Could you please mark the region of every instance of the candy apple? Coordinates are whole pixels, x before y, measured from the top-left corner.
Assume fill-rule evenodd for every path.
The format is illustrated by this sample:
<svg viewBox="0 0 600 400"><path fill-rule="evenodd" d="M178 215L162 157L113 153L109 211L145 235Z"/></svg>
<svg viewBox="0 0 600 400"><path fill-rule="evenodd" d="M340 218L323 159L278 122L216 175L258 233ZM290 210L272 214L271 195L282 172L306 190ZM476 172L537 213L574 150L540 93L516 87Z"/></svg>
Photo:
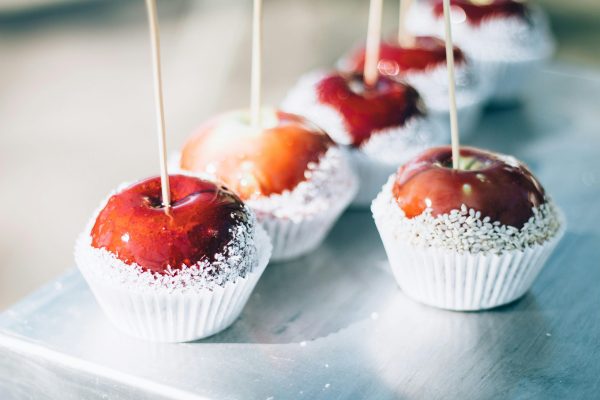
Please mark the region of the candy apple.
<svg viewBox="0 0 600 400"><path fill-rule="evenodd" d="M111 196L98 215L91 232L93 247L106 249L127 264L137 264L144 270L162 274L167 273L168 267L175 270L187 266L191 266L202 260L213 261L215 256L223 251L233 238L233 228L241 224L248 223L248 215L242 201L233 193L220 185L193 177L181 175L171 175L170 180L172 204L167 210L162 206L161 182L159 177L150 178L134 184Z"/></svg>
<svg viewBox="0 0 600 400"><path fill-rule="evenodd" d="M393 192L398 204L408 218L417 216L430 208L433 216L448 213L454 209L460 209L463 204L468 208L481 212L482 218L489 217L491 221L498 221L505 225L521 228L533 214L532 208L537 207L545 202L545 191L526 166L514 158L474 148L462 147L459 169L452 169L452 152L450 146L429 149L409 162L399 168L393 187Z"/></svg>
<svg viewBox="0 0 600 400"><path fill-rule="evenodd" d="M214 176L233 190L244 200L253 199L294 189L299 183L307 179L306 173L311 163L318 163L320 159L334 143L325 132L304 118L296 115L270 109L262 113L260 128L251 126L248 111L230 112L217 117L202 125L198 130L185 144L182 151L180 165L183 170L198 173L204 173Z"/></svg>

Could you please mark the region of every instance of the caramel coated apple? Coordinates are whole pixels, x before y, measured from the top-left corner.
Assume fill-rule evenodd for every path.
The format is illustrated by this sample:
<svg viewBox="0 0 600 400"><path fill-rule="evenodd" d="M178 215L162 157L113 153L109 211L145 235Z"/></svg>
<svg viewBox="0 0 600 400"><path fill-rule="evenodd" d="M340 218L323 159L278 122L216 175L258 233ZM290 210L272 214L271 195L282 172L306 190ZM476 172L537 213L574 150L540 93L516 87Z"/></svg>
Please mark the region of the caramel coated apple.
<svg viewBox="0 0 600 400"><path fill-rule="evenodd" d="M455 9L460 8L465 14L466 20L473 25L479 25L486 19L493 18L512 17L527 18L528 9L524 1L508 0L490 0L486 1L476 0L451 0L451 6ZM436 17L443 18L443 4L442 0L433 0L433 12Z"/></svg>
<svg viewBox="0 0 600 400"><path fill-rule="evenodd" d="M390 128L402 126L410 119L424 114L422 102L418 93L413 87L384 76L379 76L378 80L375 85L369 86L364 83L362 74L345 74L336 73L325 76L316 86L318 101L335 109L343 116L344 124L352 139L351 144L357 147L370 138L374 132Z"/></svg>
<svg viewBox="0 0 600 400"><path fill-rule="evenodd" d="M461 148L460 169L452 169L451 147L447 146L429 149L398 169L392 192L408 219L419 215L429 207L433 216L448 213L454 209L460 209L462 204L482 213L482 219L486 216L493 221L499 221L503 224L521 228L533 214L532 208L537 207L545 202L544 190L525 165L513 158L473 148Z"/></svg>
<svg viewBox="0 0 600 400"><path fill-rule="evenodd" d="M445 65L446 61L445 45L443 40L429 36L415 36L411 45L404 45L387 42L383 42L380 46L380 59L378 65L378 69L381 74L394 77L401 77L408 73L417 72L422 72L430 68ZM352 71L361 72L364 70L365 60L365 49L361 48L348 58L346 68ZM465 59L463 52L454 46L454 60L457 65L464 63Z"/></svg>
<svg viewBox="0 0 600 400"><path fill-rule="evenodd" d="M181 168L196 173L207 173L216 177L234 191L244 200L281 193L287 190L292 190L301 182L306 180L305 174L311 163L318 163L321 157L334 143L323 131L300 116L273 110L263 113L262 129L256 130L250 126L248 112L234 112L219 116L205 124L184 145L181 156Z"/></svg>
<svg viewBox="0 0 600 400"><path fill-rule="evenodd" d="M132 185L112 196L99 214L91 231L93 247L106 249L127 264L137 263L144 270L164 274L169 266L174 270L179 269L184 265L191 266L202 260L213 261L215 255L221 253L233 239L232 228L248 222L248 215L241 201L234 193L214 183L196 178L182 175L171 175L170 180L172 203L167 214L162 204L160 177L150 178Z"/></svg>

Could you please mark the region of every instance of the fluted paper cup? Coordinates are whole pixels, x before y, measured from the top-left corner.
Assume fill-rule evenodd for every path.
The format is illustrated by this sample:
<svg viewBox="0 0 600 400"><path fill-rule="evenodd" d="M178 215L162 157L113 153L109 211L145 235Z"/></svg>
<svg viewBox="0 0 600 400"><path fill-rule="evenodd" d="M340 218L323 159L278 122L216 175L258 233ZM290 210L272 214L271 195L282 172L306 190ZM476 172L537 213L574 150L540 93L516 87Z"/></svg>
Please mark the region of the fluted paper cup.
<svg viewBox="0 0 600 400"><path fill-rule="evenodd" d="M268 237L261 227L257 226L255 231L258 257L258 263L255 269L244 277L239 277L234 281L227 282L224 286L218 286L212 289L206 288L194 293L170 293L164 290L153 290L136 291L128 287L103 279L101 275L90 269L96 266L82 262L89 245L82 239L76 249L76 258L78 266L96 298L101 308L111 322L120 330L132 336L146 340L160 342L186 342L208 337L225 329L233 323L239 316L269 260L271 249Z"/></svg>
<svg viewBox="0 0 600 400"><path fill-rule="evenodd" d="M269 236L273 247L271 261L278 262L291 260L311 252L321 244L339 217L348 205L356 193L357 184L355 180L345 193L340 193L339 199L329 208L318 213L294 219L263 213L259 210L254 209L258 221L263 227Z"/></svg>
<svg viewBox="0 0 600 400"><path fill-rule="evenodd" d="M474 62L476 67L482 76L486 77L491 83L489 90L490 94L490 102L498 104L506 103L517 100L525 94L528 87L528 83L541 69L547 62L549 55L547 57L518 60L487 59L474 57Z"/></svg>
<svg viewBox="0 0 600 400"><path fill-rule="evenodd" d="M359 180L359 186L358 191L352 202L352 207L357 208L368 208L379 192L383 184L387 181L388 177L398 169L400 163L387 163L373 158L365 154L360 149L349 149L348 152L350 160Z"/></svg>
<svg viewBox="0 0 600 400"><path fill-rule="evenodd" d="M402 291L412 298L422 303L440 308L461 311L471 311L488 309L507 304L523 296L531 286L564 233L564 217L560 229L554 237L540 245L535 245L522 250L505 251L501 254L485 253L458 253L446 249L418 247L396 239L385 221L375 217L375 222L383 242L393 274Z"/></svg>

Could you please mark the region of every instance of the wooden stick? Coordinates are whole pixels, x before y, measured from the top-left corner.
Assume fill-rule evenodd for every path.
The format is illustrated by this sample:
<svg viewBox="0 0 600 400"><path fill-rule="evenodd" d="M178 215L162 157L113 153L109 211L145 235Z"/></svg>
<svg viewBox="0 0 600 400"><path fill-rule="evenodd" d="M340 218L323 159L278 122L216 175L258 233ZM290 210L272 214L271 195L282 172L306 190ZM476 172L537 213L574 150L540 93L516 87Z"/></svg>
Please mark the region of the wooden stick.
<svg viewBox="0 0 600 400"><path fill-rule="evenodd" d="M155 0L146 0L146 6L149 20L152 58L155 103L158 138L161 175L162 203L167 212L171 204L170 188L167 164L166 133L162 84L160 56L160 44L159 31L156 2Z"/></svg>
<svg viewBox="0 0 600 400"><path fill-rule="evenodd" d="M378 68L381 34L382 6L382 0L371 0L370 2L368 28L367 37L364 76L365 85L372 86L376 84L378 77Z"/></svg>
<svg viewBox="0 0 600 400"><path fill-rule="evenodd" d="M262 66L262 0L254 0L253 5L252 39L252 61L251 84L251 124L254 128L259 129L261 125L260 117L261 105L261 88Z"/></svg>
<svg viewBox="0 0 600 400"><path fill-rule="evenodd" d="M400 0L399 10L398 33L398 43L403 46L408 47L414 45L414 37L407 31L406 26L406 22L408 13L413 4L413 0Z"/></svg>
<svg viewBox="0 0 600 400"><path fill-rule="evenodd" d="M451 139L452 153L453 169L459 169L460 150L458 124L457 117L455 79L454 52L452 39L450 11L450 0L443 0L443 4L445 31L445 43L447 67L448 74L449 88L450 117Z"/></svg>

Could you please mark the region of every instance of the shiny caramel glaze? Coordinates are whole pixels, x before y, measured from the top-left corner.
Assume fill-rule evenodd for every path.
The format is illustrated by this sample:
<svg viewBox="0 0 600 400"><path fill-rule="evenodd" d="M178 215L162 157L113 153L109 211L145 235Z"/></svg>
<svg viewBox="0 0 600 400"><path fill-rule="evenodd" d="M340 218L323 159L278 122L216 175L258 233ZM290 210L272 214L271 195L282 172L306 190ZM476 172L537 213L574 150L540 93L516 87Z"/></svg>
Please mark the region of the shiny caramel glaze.
<svg viewBox="0 0 600 400"><path fill-rule="evenodd" d="M149 178L134 184L111 196L97 217L91 232L92 247L106 249L127 264L137 263L143 270L164 274L168 266L175 270L180 269L183 265L191 266L202 260L212 261L215 255L223 252L226 247L233 239L232 227L248 223L248 216L242 202L235 194L221 186L211 182L192 177L180 175L171 175L170 180L172 203L167 213L162 205L161 182L159 177Z"/></svg>
<svg viewBox="0 0 600 400"><path fill-rule="evenodd" d="M416 36L410 45L402 45L397 43L387 42L382 42L380 46L380 59L378 65L378 69L380 73L387 76L400 77L408 73L415 72L422 72L441 65L444 66L446 62L445 44L443 40L429 36ZM346 62L345 67L351 71L360 72L364 71L365 57L365 47L359 49L350 56ZM457 65L464 63L465 59L463 52L454 46L454 60Z"/></svg>
<svg viewBox="0 0 600 400"><path fill-rule="evenodd" d="M195 173L208 173L214 176L235 192L244 200L253 199L294 189L299 183L306 180L305 174L311 163L318 163L320 159L330 147L335 145L326 133L302 117L292 114L276 111L274 122L257 131L253 130L245 121L233 124L231 130L227 128L228 120L235 119L237 114L227 114L217 117L203 125L184 145L181 155L181 169Z"/></svg>
<svg viewBox="0 0 600 400"><path fill-rule="evenodd" d="M451 147L431 148L399 168L393 187L393 194L397 202L408 218L418 216L427 208L431 208L433 216L448 213L454 209L460 209L462 204L482 213L482 217L490 217L491 221L499 221L503 224L521 228L533 214L532 208L537 207L545 202L544 189L524 164L513 159L475 148L461 147L461 165L464 169L452 169Z"/></svg>
<svg viewBox="0 0 600 400"><path fill-rule="evenodd" d="M344 124L352 140L352 145L357 147L370 138L374 132L388 128L403 126L412 117L424 115L421 98L416 90L409 85L384 76L379 76L378 80L375 85L369 86L364 83L362 74L352 74L332 73L323 78L316 86L318 101L335 109L342 115Z"/></svg>

